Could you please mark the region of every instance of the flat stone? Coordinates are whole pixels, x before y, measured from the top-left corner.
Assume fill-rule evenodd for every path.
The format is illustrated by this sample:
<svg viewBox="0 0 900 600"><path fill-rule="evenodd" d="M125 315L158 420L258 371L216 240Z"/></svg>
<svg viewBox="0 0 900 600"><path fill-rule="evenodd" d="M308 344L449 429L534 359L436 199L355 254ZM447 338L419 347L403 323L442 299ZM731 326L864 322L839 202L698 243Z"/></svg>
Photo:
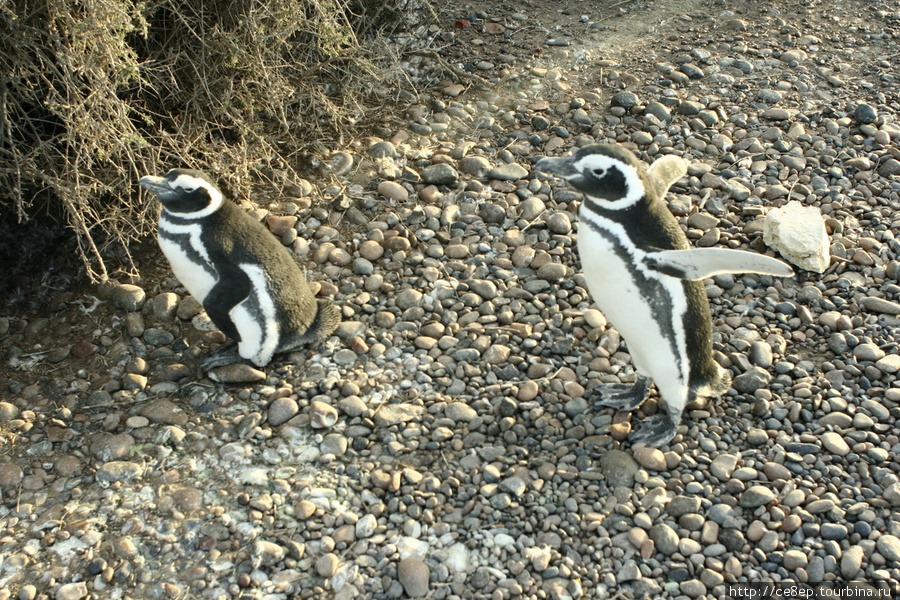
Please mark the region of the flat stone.
<svg viewBox="0 0 900 600"><path fill-rule="evenodd" d="M378 184L377 189L378 193L389 199L402 202L407 200L409 196L409 192L399 183L392 181L383 181Z"/></svg>
<svg viewBox="0 0 900 600"><path fill-rule="evenodd" d="M709 467L710 473L722 482L727 482L731 477L736 467L738 460L738 456L731 454L722 454L713 459Z"/></svg>
<svg viewBox="0 0 900 600"><path fill-rule="evenodd" d="M633 448L634 459L645 468L657 471L662 471L667 469L667 465L664 453L658 448L643 447Z"/></svg>
<svg viewBox="0 0 900 600"><path fill-rule="evenodd" d="M761 506L767 505L775 500L775 494L772 490L765 486L760 485L750 486L741 496L740 501L740 506L747 508L755 508Z"/></svg>
<svg viewBox="0 0 900 600"><path fill-rule="evenodd" d="M894 315L900 315L900 303L893 302L877 297L864 297L861 301L862 306L869 311Z"/></svg>
<svg viewBox="0 0 900 600"><path fill-rule="evenodd" d="M752 367L744 373L734 378L732 385L739 393L752 393L764 388L771 382L771 374L767 371L759 367Z"/></svg>
<svg viewBox="0 0 900 600"><path fill-rule="evenodd" d="M421 416L424 410L423 406L404 403L402 404L389 404L383 406L375 413L373 419L377 427L388 427L411 421Z"/></svg>
<svg viewBox="0 0 900 600"><path fill-rule="evenodd" d="M428 184L441 185L450 185L454 184L458 181L459 176L455 168L449 164L439 163L425 168L421 173L421 177L424 182Z"/></svg>
<svg viewBox="0 0 900 600"><path fill-rule="evenodd" d="M818 208L811 206L804 206L794 200L785 206L768 212L764 220L763 237L765 244L776 250L789 262L801 268L823 274L830 264L830 240L827 233L824 220Z"/></svg>
<svg viewBox="0 0 900 600"><path fill-rule="evenodd" d="M509 163L494 168L489 171L488 176L491 179L495 179L505 181L512 181L522 179L527 177L529 172L521 165L517 163Z"/></svg>
<svg viewBox="0 0 900 600"><path fill-rule="evenodd" d="M679 537L673 528L664 523L660 523L651 527L649 534L650 538L654 541L657 550L662 553L668 555L672 555L678 551Z"/></svg>
<svg viewBox="0 0 900 600"><path fill-rule="evenodd" d="M900 561L900 538L893 535L883 534L878 539L876 542L877 551L885 558L893 562Z"/></svg>
<svg viewBox="0 0 900 600"><path fill-rule="evenodd" d="M207 375L212 380L221 383L249 383L266 380L266 373L248 364L243 363L239 363L215 368L210 370Z"/></svg>
<svg viewBox="0 0 900 600"><path fill-rule="evenodd" d="M608 485L612 487L622 486L625 487L631 487L634 483L634 478L639 466L632 456L625 452L620 450L610 450L601 456L599 461L601 470L606 477Z"/></svg>
<svg viewBox="0 0 900 600"><path fill-rule="evenodd" d="M411 557L401 560L397 567L397 576L407 595L411 598L420 598L426 596L429 589L430 569L424 561L418 558Z"/></svg>

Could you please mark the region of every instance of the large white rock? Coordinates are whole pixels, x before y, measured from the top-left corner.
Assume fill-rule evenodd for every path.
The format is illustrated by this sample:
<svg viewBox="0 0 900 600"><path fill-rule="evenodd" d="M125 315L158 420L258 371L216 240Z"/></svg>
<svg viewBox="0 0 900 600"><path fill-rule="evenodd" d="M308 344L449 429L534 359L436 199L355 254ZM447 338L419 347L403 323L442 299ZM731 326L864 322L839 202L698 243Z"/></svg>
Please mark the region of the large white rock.
<svg viewBox="0 0 900 600"><path fill-rule="evenodd" d="M830 263L829 241L824 220L818 208L804 205L796 201L792 201L783 207L769 211L765 217L763 232L765 244L779 252L789 263L806 270L822 273L827 269Z"/></svg>

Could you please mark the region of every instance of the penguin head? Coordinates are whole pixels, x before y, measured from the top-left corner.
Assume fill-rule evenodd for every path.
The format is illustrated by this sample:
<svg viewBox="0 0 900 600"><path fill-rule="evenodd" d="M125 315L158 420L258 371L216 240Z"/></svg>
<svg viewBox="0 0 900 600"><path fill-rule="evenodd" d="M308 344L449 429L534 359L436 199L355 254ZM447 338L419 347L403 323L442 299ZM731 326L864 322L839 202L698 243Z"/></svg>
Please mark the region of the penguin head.
<svg viewBox="0 0 900 600"><path fill-rule="evenodd" d="M163 205L165 210L184 218L199 218L213 213L221 206L223 199L222 194L208 176L201 172L187 169L172 169L164 177L152 176L144 176L138 181L141 187L155 194Z"/></svg>
<svg viewBox="0 0 900 600"><path fill-rule="evenodd" d="M598 201L602 201L605 209L621 209L630 207L646 198L646 188L644 180L644 168L633 153L620 145L598 144L583 147L569 157L543 158L535 164L535 170L565 179L574 187L586 195Z"/></svg>

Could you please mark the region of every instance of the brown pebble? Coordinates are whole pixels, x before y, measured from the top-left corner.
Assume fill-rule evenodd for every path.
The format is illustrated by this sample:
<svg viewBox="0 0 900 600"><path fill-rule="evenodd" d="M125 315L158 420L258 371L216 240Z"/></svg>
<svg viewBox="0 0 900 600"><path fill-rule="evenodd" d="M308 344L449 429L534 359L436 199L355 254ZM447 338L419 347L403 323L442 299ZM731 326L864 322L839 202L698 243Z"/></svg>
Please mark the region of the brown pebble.
<svg viewBox="0 0 900 600"><path fill-rule="evenodd" d="M208 376L211 380L222 383L250 383L258 381L263 381L266 377L265 373L249 365L243 364L234 364L216 368L209 371Z"/></svg>
<svg viewBox="0 0 900 600"><path fill-rule="evenodd" d="M283 236L289 230L293 228L298 219L296 216L291 216L271 215L266 218L266 223L270 231L274 234L279 237Z"/></svg>
<svg viewBox="0 0 900 600"><path fill-rule="evenodd" d="M71 354L76 358L85 358L96 352L97 348L94 344L86 341L82 341L73 345L71 349Z"/></svg>

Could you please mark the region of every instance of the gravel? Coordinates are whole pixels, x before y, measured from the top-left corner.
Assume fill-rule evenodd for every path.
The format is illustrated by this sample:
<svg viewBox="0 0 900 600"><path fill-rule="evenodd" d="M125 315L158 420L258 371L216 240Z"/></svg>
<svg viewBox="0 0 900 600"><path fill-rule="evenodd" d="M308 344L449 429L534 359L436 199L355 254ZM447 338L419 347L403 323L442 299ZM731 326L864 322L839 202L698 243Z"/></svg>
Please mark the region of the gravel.
<svg viewBox="0 0 900 600"><path fill-rule="evenodd" d="M900 242L900 206L896 4L874 0L859 17L832 1L789 8L775 2L691 4L673 21L667 3L623 5L629 16L564 14L527 5L516 16L459 6L472 27L435 32L451 64L472 62L473 80L452 81L433 55L411 57L405 67L418 92L393 122L330 152L329 170L263 193L257 214L307 268L317 294L333 298L345 320L331 339L259 369L233 364L202 377L195 365L224 339L151 248L143 275L84 289L46 289L36 278L0 310L0 430L8 446L0 458L0 598L187 598L272 600L294 598L722 598L730 584L750 582L900 581L900 379ZM705 282L712 309L715 357L734 377L724 397L689 409L672 443L660 449L634 448L621 440L661 408L655 395L633 414L593 409L594 386L635 380L627 348L586 292L576 248L579 196L561 182L537 178L530 167L539 156L565 154L594 141L623 142L648 163L664 154L680 154L690 167L666 200L694 245L766 251L761 224L767 211L794 201L821 211L832 258L822 274L799 269L794 278L726 274ZM648 32L637 27L666 18L666 27ZM434 39L425 29L408 44Z"/></svg>

